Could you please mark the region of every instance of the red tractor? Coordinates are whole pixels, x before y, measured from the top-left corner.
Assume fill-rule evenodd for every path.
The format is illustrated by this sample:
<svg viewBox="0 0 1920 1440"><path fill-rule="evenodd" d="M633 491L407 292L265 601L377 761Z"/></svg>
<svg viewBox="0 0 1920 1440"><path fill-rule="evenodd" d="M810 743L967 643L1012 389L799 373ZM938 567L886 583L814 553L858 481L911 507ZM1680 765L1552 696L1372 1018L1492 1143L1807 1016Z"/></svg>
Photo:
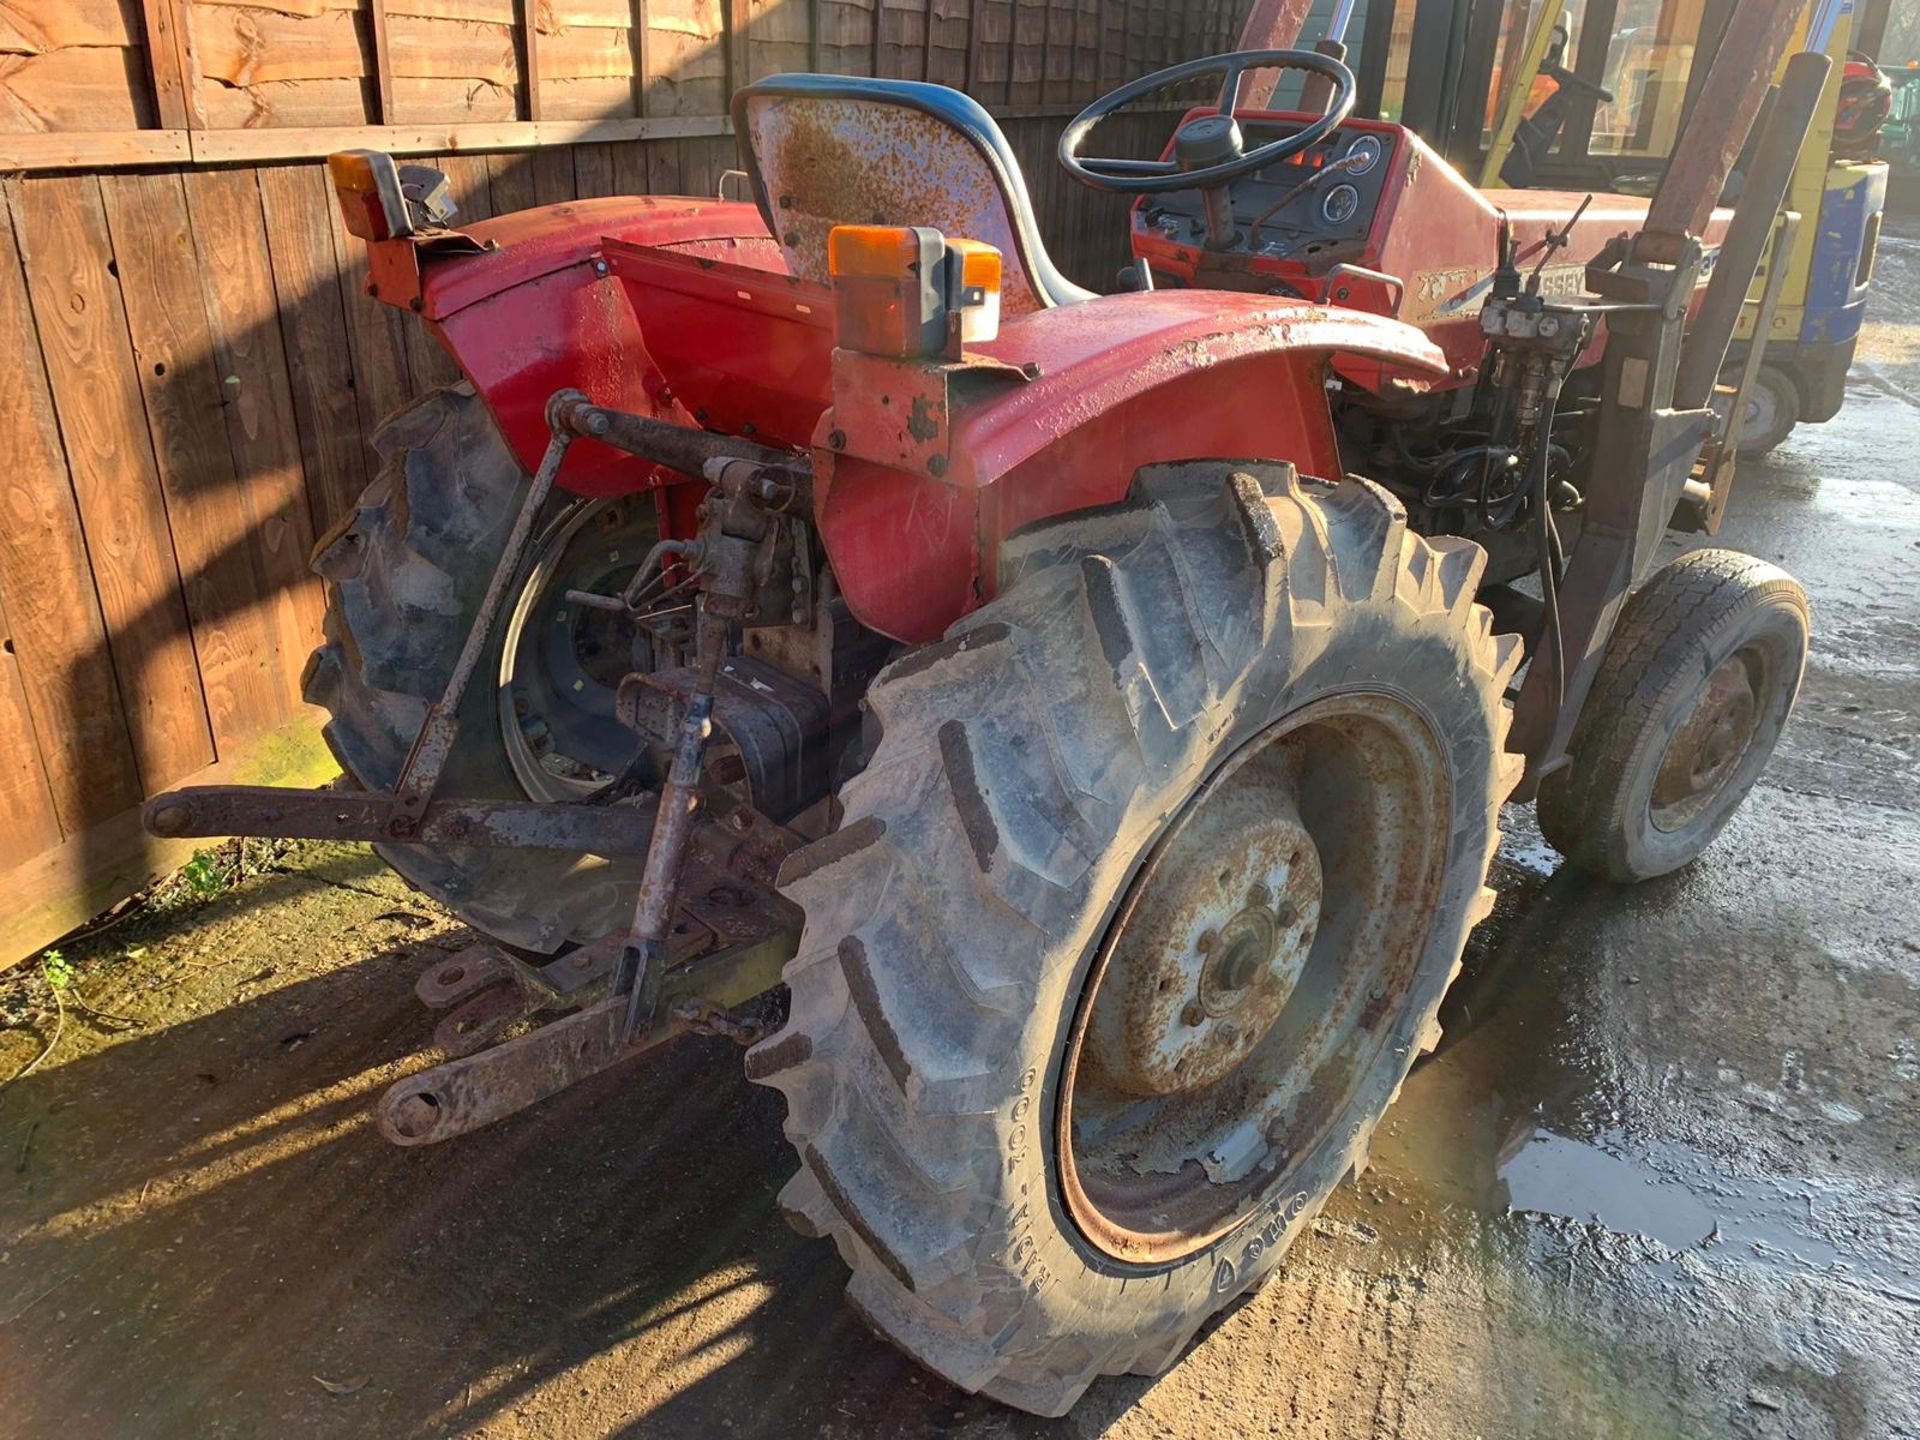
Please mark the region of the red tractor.
<svg viewBox="0 0 1920 1440"><path fill-rule="evenodd" d="M795 1224L839 1246L856 1306L882 1332L953 1383L1038 1413L1063 1413L1098 1375L1165 1369L1209 1316L1262 1281L1339 1180L1365 1166L1371 1132L1437 1027L1470 928L1488 914L1501 804L1537 792L1543 831L1570 861L1621 881L1667 873L1700 854L1756 779L1794 702L1808 639L1803 592L1770 564L1699 550L1646 578L1668 526L1716 525L1738 437L1716 427L1713 387L1822 77L1789 72L1732 215L1713 211L1797 6L1741 6L1666 185L1653 201L1474 189L1409 130L1352 118L1353 76L1325 53L1248 51L1174 67L1106 96L1063 134L1060 162L1090 186L1135 192L1133 292L1091 295L1049 262L1017 163L985 110L940 86L816 75L771 78L740 91L733 114L754 203L636 198L565 203L452 230L440 177L367 151L335 156L332 176L381 300L415 311L466 374L383 427L384 474L315 551L330 610L305 682L350 784L332 790L186 789L151 803L154 832L357 837L488 938L421 977L447 1061L399 1082L379 1104L383 1133L409 1146L457 1136L689 1030L743 1041L749 1078L782 1090L800 1169L782 1195ZM1156 88L1219 80L1156 161L1093 160L1080 153L1098 119ZM1321 103L1295 113L1234 108L1243 74L1272 66L1310 71Z"/></svg>

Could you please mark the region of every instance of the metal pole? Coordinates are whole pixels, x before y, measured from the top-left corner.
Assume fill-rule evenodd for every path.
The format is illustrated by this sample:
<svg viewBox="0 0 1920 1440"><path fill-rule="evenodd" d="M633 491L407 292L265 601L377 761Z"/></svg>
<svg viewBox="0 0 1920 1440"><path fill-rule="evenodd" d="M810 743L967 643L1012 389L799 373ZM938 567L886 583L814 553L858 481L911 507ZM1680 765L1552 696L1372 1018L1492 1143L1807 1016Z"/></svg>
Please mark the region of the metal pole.
<svg viewBox="0 0 1920 1440"><path fill-rule="evenodd" d="M1825 55L1830 51L1834 31L1843 16L1851 15L1854 9L1854 0L1820 0L1810 24L1807 50Z"/></svg>
<svg viewBox="0 0 1920 1440"><path fill-rule="evenodd" d="M1338 0L1329 24L1325 40L1334 43L1344 45L1355 8L1355 0Z"/></svg>
<svg viewBox="0 0 1920 1440"><path fill-rule="evenodd" d="M1255 0L1236 46L1240 51L1293 48L1301 43L1305 23L1312 9L1313 0ZM1233 109L1263 109L1269 103L1278 78L1274 71L1249 72L1242 77Z"/></svg>
<svg viewBox="0 0 1920 1440"><path fill-rule="evenodd" d="M1742 0L1736 8L1693 111L1672 149L1673 158L1651 203L1646 224L1634 239L1631 260L1637 264L1678 264L1690 238L1701 235L1744 145L1772 76L1776 73L1805 5L1805 0Z"/></svg>
<svg viewBox="0 0 1920 1440"><path fill-rule="evenodd" d="M1509 155L1530 94L1533 80L1545 58L1553 29L1559 25L1564 9L1564 0L1547 0L1533 30L1528 36L1521 54L1510 62L1514 68L1502 77L1503 92L1493 141L1482 167L1478 184L1483 189L1495 187Z"/></svg>
<svg viewBox="0 0 1920 1440"><path fill-rule="evenodd" d="M1684 343L1675 383L1674 402L1678 409L1696 409L1708 405L1760 261L1775 232L1777 215L1785 202L1809 128L1819 107L1832 62L1826 54L1808 51L1792 57L1761 136L1731 227L1722 245L1699 312Z"/></svg>

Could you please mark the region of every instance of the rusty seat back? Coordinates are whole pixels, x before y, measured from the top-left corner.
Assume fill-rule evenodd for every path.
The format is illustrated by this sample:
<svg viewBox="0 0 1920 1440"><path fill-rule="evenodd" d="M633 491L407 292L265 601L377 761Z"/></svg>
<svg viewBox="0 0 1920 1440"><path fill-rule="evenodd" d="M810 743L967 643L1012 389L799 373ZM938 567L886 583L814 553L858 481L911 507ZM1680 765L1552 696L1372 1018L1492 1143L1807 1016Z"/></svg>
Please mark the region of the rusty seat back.
<svg viewBox="0 0 1920 1440"><path fill-rule="evenodd" d="M969 96L943 86L916 82L792 73L745 86L733 99L733 123L757 202L793 273L818 281L827 281L827 234L834 225L850 223L931 226L950 236L979 240L999 248L1006 260L1002 310L1016 314L1092 298L1092 293L1064 278L1045 251L1017 158L993 118Z"/></svg>

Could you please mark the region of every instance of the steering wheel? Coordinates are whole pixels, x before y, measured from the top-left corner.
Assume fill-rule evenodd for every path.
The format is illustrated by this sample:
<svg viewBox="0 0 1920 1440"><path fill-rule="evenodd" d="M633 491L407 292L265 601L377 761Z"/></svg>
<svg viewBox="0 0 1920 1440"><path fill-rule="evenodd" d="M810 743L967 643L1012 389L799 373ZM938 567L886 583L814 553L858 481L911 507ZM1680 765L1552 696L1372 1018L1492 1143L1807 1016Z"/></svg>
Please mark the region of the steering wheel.
<svg viewBox="0 0 1920 1440"><path fill-rule="evenodd" d="M1356 83L1352 72L1343 62L1313 51L1278 49L1227 53L1193 60L1148 74L1094 101L1063 131L1058 148L1059 163L1073 178L1095 189L1134 194L1148 194L1217 186L1310 149L1349 117L1355 105ZM1169 161L1082 157L1078 150L1097 124L1150 93L1191 80L1217 74L1222 79L1214 114L1197 116L1183 125L1174 138L1175 158ZM1233 112L1241 79L1247 71L1292 68L1320 76L1333 84L1333 100L1326 114L1296 133L1246 152Z"/></svg>

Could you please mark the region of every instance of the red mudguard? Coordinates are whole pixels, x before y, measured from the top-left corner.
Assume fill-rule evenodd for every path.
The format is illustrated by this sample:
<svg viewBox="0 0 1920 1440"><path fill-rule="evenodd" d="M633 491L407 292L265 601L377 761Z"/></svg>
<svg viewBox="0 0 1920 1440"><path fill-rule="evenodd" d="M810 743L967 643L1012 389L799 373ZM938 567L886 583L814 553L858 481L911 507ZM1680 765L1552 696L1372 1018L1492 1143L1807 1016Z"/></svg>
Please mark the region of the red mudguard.
<svg viewBox="0 0 1920 1440"><path fill-rule="evenodd" d="M1361 312L1235 292L1175 291L1109 297L1007 319L998 339L961 363L887 361L833 349L831 291L789 275L752 207L706 200L586 200L477 224L470 233L498 250L425 265L416 307L487 401L524 464L533 468L546 444L545 403L556 388L577 387L598 403L813 452L818 523L843 596L863 624L903 641L926 642L993 594L999 545L1014 530L1052 516L1119 501L1140 465L1192 457L1292 460L1305 473L1335 478L1342 470L1324 391L1333 356L1383 363L1399 374L1445 376L1446 357L1416 328ZM575 445L558 483L581 494L618 494L687 480L603 447ZM692 507L664 506L670 528Z"/></svg>

